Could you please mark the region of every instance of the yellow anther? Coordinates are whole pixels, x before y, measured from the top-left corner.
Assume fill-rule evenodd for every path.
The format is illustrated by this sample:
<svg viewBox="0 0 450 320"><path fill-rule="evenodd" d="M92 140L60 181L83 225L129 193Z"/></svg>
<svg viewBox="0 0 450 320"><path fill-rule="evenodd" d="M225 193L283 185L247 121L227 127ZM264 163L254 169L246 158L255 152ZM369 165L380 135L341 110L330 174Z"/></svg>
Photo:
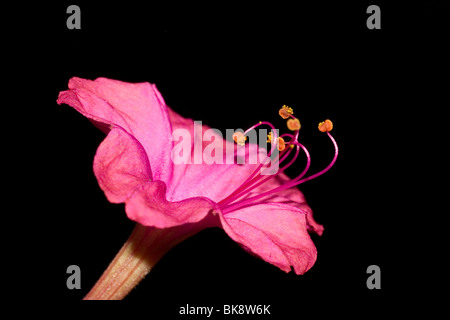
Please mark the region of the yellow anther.
<svg viewBox="0 0 450 320"><path fill-rule="evenodd" d="M296 131L300 130L301 126L300 122L297 117L294 119L290 118L289 120L288 118L287 125L288 129L292 131Z"/></svg>
<svg viewBox="0 0 450 320"><path fill-rule="evenodd" d="M332 130L333 128L333 123L328 119L324 121L319 123L318 128L321 132L328 132Z"/></svg>
<svg viewBox="0 0 450 320"><path fill-rule="evenodd" d="M267 141L265 142L271 143L272 139L272 134L270 131L269 134L267 136Z"/></svg>
<svg viewBox="0 0 450 320"><path fill-rule="evenodd" d="M279 115L284 119L286 119L290 117L293 113L293 109L285 105L283 105L281 109L279 111Z"/></svg>
<svg viewBox="0 0 450 320"><path fill-rule="evenodd" d="M246 142L247 138L242 132L235 132L232 137L233 137L234 142L241 146L245 145L245 140Z"/></svg>

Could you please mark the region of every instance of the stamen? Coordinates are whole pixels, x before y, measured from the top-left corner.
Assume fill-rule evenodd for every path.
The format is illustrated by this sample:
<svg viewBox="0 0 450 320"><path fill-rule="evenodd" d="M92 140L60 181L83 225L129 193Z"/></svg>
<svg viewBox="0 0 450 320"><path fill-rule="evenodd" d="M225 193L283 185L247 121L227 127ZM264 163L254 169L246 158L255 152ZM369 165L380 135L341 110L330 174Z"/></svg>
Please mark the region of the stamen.
<svg viewBox="0 0 450 320"><path fill-rule="evenodd" d="M276 174L272 175L266 176L261 175L259 170L261 165L257 167L257 168L245 182L231 194L224 199L217 203L223 207L224 206L237 200L246 194L247 194L252 190L268 180L276 176ZM280 153L280 156L283 155L282 157L277 159L274 165L278 165L286 159L292 150L293 149L289 149L285 152ZM282 172L289 166L294 162L298 155L298 147L296 153L292 160L280 170L276 173L278 174ZM262 178L267 177L262 181L255 185L255 183L262 179Z"/></svg>
<svg viewBox="0 0 450 320"><path fill-rule="evenodd" d="M271 149L266 156L260 163L250 176L234 191L229 195L218 203L220 205L230 202L230 198L233 201L237 199L236 196L240 194L244 190L254 183L254 181L259 179L258 175L260 175L260 170L263 166L267 164L268 160L270 160L270 157L275 148L273 143ZM269 122L265 121L259 121L259 123L254 125L245 131L242 135L245 135L252 130L260 126L264 125L268 125L272 129L270 133L270 138L272 135L272 131L277 138L276 128ZM240 136L241 132L237 132L233 135L233 139L236 143ZM236 134L236 139L235 137Z"/></svg>
<svg viewBox="0 0 450 320"><path fill-rule="evenodd" d="M241 190L240 194L237 198L236 195L233 200L229 199L225 202L229 204L228 206L233 206L229 203L231 203L243 196L243 191L248 194L249 192L271 179L277 175L272 175L267 177L261 181L255 184L254 183L261 179L263 176L259 175L257 178L253 179L252 184L249 184L245 190ZM293 163L294 163L298 156L299 152L299 146L304 150L306 154L308 159L306 167L299 177L302 177L308 171L310 164L310 159L309 154L306 148L303 145L299 144L297 146L296 152L294 156L289 163L282 167L277 173L278 174L283 172ZM280 164L287 157L292 149L290 149L280 161ZM269 194L273 193L271 190L263 194ZM219 203L220 206L226 203ZM225 207L223 210L225 210L226 206ZM240 201L236 203L240 203ZM246 200L248 199L243 199Z"/></svg>
<svg viewBox="0 0 450 320"><path fill-rule="evenodd" d="M284 119L286 119L290 117L293 113L293 109L285 105L283 105L281 109L279 111L279 115Z"/></svg>
<svg viewBox="0 0 450 320"><path fill-rule="evenodd" d="M285 144L286 146L284 139L280 137L278 139L278 149L279 151L283 151L285 148Z"/></svg>
<svg viewBox="0 0 450 320"><path fill-rule="evenodd" d="M318 128L321 132L328 132L332 130L333 128L333 123L328 119L324 121L319 123Z"/></svg>
<svg viewBox="0 0 450 320"><path fill-rule="evenodd" d="M241 146L245 145L245 140L246 142L247 138L244 134L245 133L239 132L235 132L232 137L233 137L234 142Z"/></svg>
<svg viewBox="0 0 450 320"><path fill-rule="evenodd" d="M278 140L278 145L277 143L278 149L279 151L283 151L285 148L286 144L283 138L281 137L279 137ZM267 134L267 138L268 138L266 142L271 143L272 143L272 134L270 131L268 135Z"/></svg>
<svg viewBox="0 0 450 320"><path fill-rule="evenodd" d="M218 203L222 206L231 203L241 198L244 194L248 194L252 190L264 183L278 174L284 172L290 165L294 163L298 156L300 147L304 150L308 160L307 165L301 176L303 176L309 168L310 160L309 154L307 150L304 146L297 142L297 148L294 157L275 174L268 177L261 175L259 170L261 166L261 164L242 185L231 194L223 200ZM272 164L278 166L288 157L291 152L293 148L287 150L280 153L278 159ZM289 137L293 138L293 135L289 134L284 134L280 137ZM256 184L256 182L265 177L267 177L264 180Z"/></svg>
<svg viewBox="0 0 450 320"><path fill-rule="evenodd" d="M277 133L275 127L270 122L266 121L259 121L259 123L251 127L244 132L244 136L245 135L252 130L258 127L263 125L267 125L272 129L271 132L273 132L275 136L274 138L277 139ZM275 149L275 145L272 145L271 149L268 153L266 159L263 160L263 164L267 164L265 163L264 163L272 154Z"/></svg>
<svg viewBox="0 0 450 320"><path fill-rule="evenodd" d="M329 132L328 130L327 134L328 136L331 140L333 144L335 149L335 153L333 158L329 165L325 168L319 172L313 175L306 178L300 180L294 179L292 182L295 180L297 180L293 186L295 186L305 182L313 179L321 175L322 175L331 169L331 168L335 163L337 159L338 153L338 148L337 144L335 140Z"/></svg>
<svg viewBox="0 0 450 320"><path fill-rule="evenodd" d="M264 164L265 159L261 163L245 182L231 194L221 201L219 203L224 214L228 213L244 206L250 205L259 199L274 193L282 191L300 184L315 178L327 172L335 163L338 155L338 147L336 142L329 132L333 129L333 125L331 121L327 119L319 124L319 131L327 133L333 144L335 149L335 153L332 161L326 168L306 178L303 178L309 169L311 159L308 150L297 140L299 135L300 123L297 118L292 116L288 121L288 128L296 133L292 134L282 134L278 139L276 144L273 143L274 140L271 132L268 136L268 142L272 143L272 148L277 145L279 150L281 151L274 163L279 165L286 160L294 147L296 147L296 151L294 157L286 164L280 167L277 173L268 177L261 175L260 169ZM307 159L306 167L300 175L284 184L273 189L254 196L240 199L247 195L253 190L278 174L284 172L284 170L294 163L298 156L300 148L304 151ZM261 122L247 130L244 134L253 129L263 124L269 124L273 130L274 128L269 122ZM286 142L283 138L289 138L290 140ZM277 131L273 131L275 135Z"/></svg>
<svg viewBox="0 0 450 320"><path fill-rule="evenodd" d="M296 131L300 130L301 126L300 122L298 118L290 118L289 120L288 118L287 125L288 129L292 131Z"/></svg>

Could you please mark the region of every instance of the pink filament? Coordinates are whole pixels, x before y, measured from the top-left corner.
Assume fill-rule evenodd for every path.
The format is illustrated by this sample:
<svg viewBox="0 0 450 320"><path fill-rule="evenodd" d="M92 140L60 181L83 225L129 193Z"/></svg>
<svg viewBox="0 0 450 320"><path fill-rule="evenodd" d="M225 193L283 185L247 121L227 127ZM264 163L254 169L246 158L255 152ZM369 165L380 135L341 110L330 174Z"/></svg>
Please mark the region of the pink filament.
<svg viewBox="0 0 450 320"><path fill-rule="evenodd" d="M254 184L264 176L259 174L257 177L251 180L251 178L257 173L259 173L260 165L245 182L231 194L223 200L219 202L219 205L224 206L229 204L240 198L244 195L249 193L249 192L267 181L276 175L271 175L263 180L256 184ZM298 179L305 175L310 165L310 158L308 150L301 144L296 141L292 143L296 145L296 152L293 158L277 172L277 174L285 171L290 165L294 163L298 156L300 147L304 150L307 157L307 163L306 167L299 177L297 177ZM284 161L288 157L292 150L289 146L288 151L281 153L283 154L282 159L278 158L278 165ZM282 137L285 136L294 137L290 134L283 134ZM291 142L287 143L290 144Z"/></svg>
<svg viewBox="0 0 450 320"><path fill-rule="evenodd" d="M264 177L264 176L260 174L259 167L254 171L250 177L254 177L256 173L258 176L252 179L248 179L237 189L231 194L227 197L219 202L218 204L223 206L224 205L231 203L244 195L252 190L268 180L274 177L276 175L271 175L267 177L255 185L257 181ZM296 153L292 160L277 172L278 173L282 172L293 163L296 159L298 155L299 151L299 147L297 146ZM279 163L283 162L289 155L292 150L290 148L284 153L282 159L278 158Z"/></svg>
<svg viewBox="0 0 450 320"><path fill-rule="evenodd" d="M276 146L276 144L272 144L271 150L270 151L267 155L265 159L264 159L247 179L232 193L222 200L217 204L222 205L231 201L227 201L232 198L235 200L236 195L241 193L241 191L248 187L248 186L250 182L250 186L254 181L251 183L252 178L259 173L262 166L266 164L266 160L269 159ZM277 136L275 127L269 122L265 121L261 121L248 129L244 132L244 136L245 135L252 130L262 125L267 125L271 127L275 139L277 139ZM255 179L259 179L258 177Z"/></svg>
<svg viewBox="0 0 450 320"><path fill-rule="evenodd" d="M307 158L307 165L301 174L292 180L278 187L271 190L249 198L233 203L236 200L242 197L244 190L246 194L260 185L273 177L273 176L268 177L256 184L255 184L261 177L261 175L251 180L247 179L245 183L240 186L238 192L234 192L218 204L222 206L222 212L225 214L247 205L254 203L257 200L268 195L293 187L317 177L327 172L333 166L337 159L338 153L338 147L336 141L328 131L327 133L333 144L335 149L334 157L328 166L322 170L306 178L303 178L310 166L310 155L306 148L301 144L295 140L291 142L297 146L296 154L290 162L280 169L278 173L281 173L295 161L298 155L299 147L304 150ZM288 157L285 154L280 161L280 163ZM298 132L297 130L295 137L296 139L298 136ZM256 170L251 176L252 178L255 174Z"/></svg>

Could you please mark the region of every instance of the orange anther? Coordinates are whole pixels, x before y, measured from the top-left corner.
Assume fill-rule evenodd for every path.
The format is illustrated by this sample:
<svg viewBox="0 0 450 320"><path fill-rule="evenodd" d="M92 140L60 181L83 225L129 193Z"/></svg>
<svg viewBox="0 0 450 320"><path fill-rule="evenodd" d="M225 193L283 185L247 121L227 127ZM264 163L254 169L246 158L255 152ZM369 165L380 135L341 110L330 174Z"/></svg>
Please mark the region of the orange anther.
<svg viewBox="0 0 450 320"><path fill-rule="evenodd" d="M324 121L319 123L318 128L321 132L328 132L332 130L333 128L333 122L328 119Z"/></svg>
<svg viewBox="0 0 450 320"><path fill-rule="evenodd" d="M288 119L287 124L288 129L292 131L296 131L300 130L301 126L300 121L299 122L298 118L292 119Z"/></svg>
<svg viewBox="0 0 450 320"><path fill-rule="evenodd" d="M279 111L279 115L284 119L286 119L290 117L293 113L293 109L285 105L283 105L281 109Z"/></svg>
<svg viewBox="0 0 450 320"><path fill-rule="evenodd" d="M285 148L285 142L283 138L279 137L278 140L278 149L279 151L283 151Z"/></svg>
<svg viewBox="0 0 450 320"><path fill-rule="evenodd" d="M278 138L278 149L279 151L283 151L285 148L285 142L283 138L279 137ZM272 142L272 132L268 132L270 133L266 136L268 137L267 142L270 143Z"/></svg>

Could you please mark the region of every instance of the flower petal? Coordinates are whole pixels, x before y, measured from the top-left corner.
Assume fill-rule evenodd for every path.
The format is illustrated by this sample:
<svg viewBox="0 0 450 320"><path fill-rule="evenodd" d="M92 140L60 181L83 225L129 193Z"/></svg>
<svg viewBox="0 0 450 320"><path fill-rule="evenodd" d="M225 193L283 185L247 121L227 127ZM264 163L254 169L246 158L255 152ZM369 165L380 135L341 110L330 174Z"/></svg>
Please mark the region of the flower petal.
<svg viewBox="0 0 450 320"><path fill-rule="evenodd" d="M120 126L137 140L143 147L149 159L155 180L161 180L167 183L170 181L172 173L172 164L170 156L172 145L171 136L172 132L165 103L155 86L149 83L129 83L103 78L99 78L93 81L74 77L69 80L69 90L61 92L57 100L59 104L65 103L73 107L83 115L94 121L110 125Z"/></svg>
<svg viewBox="0 0 450 320"><path fill-rule="evenodd" d="M120 127L117 127L112 129L98 148L95 156L93 165L95 175L101 188L110 202L115 203L119 203L123 202L133 193L137 186L151 180L152 176L150 166L145 151L140 143L133 137Z"/></svg>
<svg viewBox="0 0 450 320"><path fill-rule="evenodd" d="M189 223L193 223L198 222L205 218L208 214L218 209L214 202L206 198L199 197L191 198L176 202L167 201L166 196L166 186L164 182L160 181L148 182L138 187L136 191L126 203L125 209L129 218L146 226L153 226L159 228L167 228Z"/></svg>
<svg viewBox="0 0 450 320"><path fill-rule="evenodd" d="M226 157L226 153L227 147L235 148L235 144L223 139L222 135L213 134L214 138L213 142L201 139L206 131L210 129L207 125L194 127L194 121L191 119L184 118L169 108L169 115L173 130L180 129L186 130L190 133L191 139L191 164L174 164L173 168L174 172L172 182L168 187L167 194L168 199L175 201L197 196L206 197L216 202L221 200L231 193L242 183L247 179L256 168L258 164L249 164L249 160L242 164L238 164L234 158L234 163L227 164ZM213 143L222 146L222 163L216 163L206 164L203 158L200 164L195 164L195 158L194 141L198 140L201 144L201 154L207 153L204 149ZM255 151L257 146L247 144L245 149L241 149L240 158L249 157L250 150Z"/></svg>
<svg viewBox="0 0 450 320"><path fill-rule="evenodd" d="M282 203L293 206L305 212L308 231L313 232L321 236L324 230L324 226L316 222L313 217L313 211L307 203L305 198L302 192L298 188L294 187L271 194L258 200L259 203ZM277 175L272 179L268 181L259 187L253 192L249 193L247 197L251 197L256 196L261 193L275 188L285 183L291 179L282 173Z"/></svg>
<svg viewBox="0 0 450 320"><path fill-rule="evenodd" d="M290 271L292 266L296 274L303 274L312 267L316 260L317 255L317 251L315 246L307 232L306 214L301 210L291 206L279 203L274 203L270 204L260 204L248 207L235 211L220 216L223 228L232 239L238 243L245 249L251 253L276 266L286 272Z"/></svg>

